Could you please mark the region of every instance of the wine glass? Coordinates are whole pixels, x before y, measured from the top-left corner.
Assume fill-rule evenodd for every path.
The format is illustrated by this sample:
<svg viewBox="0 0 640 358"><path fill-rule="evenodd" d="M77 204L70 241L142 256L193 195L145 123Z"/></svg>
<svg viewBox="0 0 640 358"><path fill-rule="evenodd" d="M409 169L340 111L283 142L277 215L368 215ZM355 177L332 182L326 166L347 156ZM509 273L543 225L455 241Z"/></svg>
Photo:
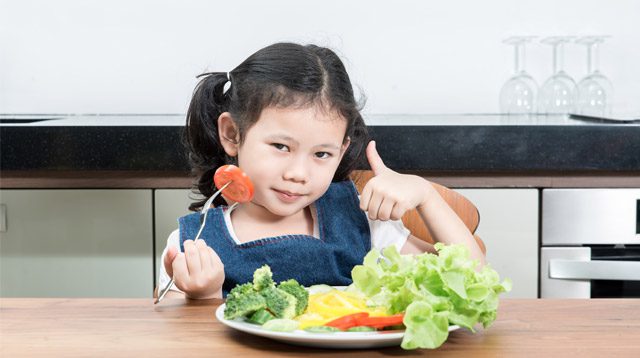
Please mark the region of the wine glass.
<svg viewBox="0 0 640 358"><path fill-rule="evenodd" d="M606 116L611 114L612 108L613 86L610 80L599 71L599 47L608 36L586 36L578 39L577 43L585 45L587 50L587 74L578 84L578 112L581 114L597 116Z"/></svg>
<svg viewBox="0 0 640 358"><path fill-rule="evenodd" d="M508 114L531 114L535 112L536 97L538 89L538 86L534 79L524 70L525 62L525 45L536 37L533 36L513 36L504 40L503 43L514 46L514 73L504 84L501 89L499 101L501 113Z"/></svg>
<svg viewBox="0 0 640 358"><path fill-rule="evenodd" d="M541 42L552 46L553 60L553 74L544 83L540 91L538 106L539 113L546 114L567 114L571 112L575 112L577 97L577 87L573 78L566 73L563 68L564 52L564 44L570 42L575 37L567 36L554 36L545 38Z"/></svg>

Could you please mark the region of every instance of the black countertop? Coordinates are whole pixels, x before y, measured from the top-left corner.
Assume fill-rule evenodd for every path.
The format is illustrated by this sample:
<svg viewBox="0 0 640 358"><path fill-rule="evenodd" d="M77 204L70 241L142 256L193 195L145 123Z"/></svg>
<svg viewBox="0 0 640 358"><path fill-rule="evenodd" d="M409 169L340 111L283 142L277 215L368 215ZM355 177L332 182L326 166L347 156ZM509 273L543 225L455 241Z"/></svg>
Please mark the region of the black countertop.
<svg viewBox="0 0 640 358"><path fill-rule="evenodd" d="M562 117L515 117L494 115L364 115L372 137L376 140L379 153L390 168L403 171L426 171L434 173L454 173L462 175L478 173L501 175L517 173L521 175L582 173L596 175L610 173L640 174L640 124L588 123ZM184 121L184 115L88 115L16 116L2 115L0 119L0 169L4 172L41 171L121 171L188 172L188 164L179 138Z"/></svg>

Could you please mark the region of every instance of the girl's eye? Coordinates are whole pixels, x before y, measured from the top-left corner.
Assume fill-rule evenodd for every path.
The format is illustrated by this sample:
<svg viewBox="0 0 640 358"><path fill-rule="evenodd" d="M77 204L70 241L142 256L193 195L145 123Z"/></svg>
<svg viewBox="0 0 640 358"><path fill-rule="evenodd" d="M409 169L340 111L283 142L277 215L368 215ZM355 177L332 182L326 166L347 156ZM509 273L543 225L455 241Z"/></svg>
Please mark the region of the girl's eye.
<svg viewBox="0 0 640 358"><path fill-rule="evenodd" d="M331 153L325 152L318 152L314 154L317 156L315 157L322 159L326 159L330 157L331 157Z"/></svg>
<svg viewBox="0 0 640 358"><path fill-rule="evenodd" d="M277 143L273 143L272 146L273 146L277 149L281 151L289 151L289 150L288 146L283 144Z"/></svg>

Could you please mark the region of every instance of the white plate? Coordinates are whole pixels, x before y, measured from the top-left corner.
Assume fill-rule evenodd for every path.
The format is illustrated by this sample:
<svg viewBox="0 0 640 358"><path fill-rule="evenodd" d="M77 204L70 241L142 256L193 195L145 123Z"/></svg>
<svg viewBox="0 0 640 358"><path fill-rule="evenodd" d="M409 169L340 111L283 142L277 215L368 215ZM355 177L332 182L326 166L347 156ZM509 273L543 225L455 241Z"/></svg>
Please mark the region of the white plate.
<svg viewBox="0 0 640 358"><path fill-rule="evenodd" d="M278 332L266 330L260 326L243 321L242 319L228 320L224 318L225 303L217 308L215 314L217 319L223 324L234 329L251 334L269 338L291 344L316 347L329 348L370 348L392 346L399 346L403 338L404 331L352 332L313 333L302 330L296 330L292 332ZM460 328L457 325L453 325L449 327L449 332Z"/></svg>

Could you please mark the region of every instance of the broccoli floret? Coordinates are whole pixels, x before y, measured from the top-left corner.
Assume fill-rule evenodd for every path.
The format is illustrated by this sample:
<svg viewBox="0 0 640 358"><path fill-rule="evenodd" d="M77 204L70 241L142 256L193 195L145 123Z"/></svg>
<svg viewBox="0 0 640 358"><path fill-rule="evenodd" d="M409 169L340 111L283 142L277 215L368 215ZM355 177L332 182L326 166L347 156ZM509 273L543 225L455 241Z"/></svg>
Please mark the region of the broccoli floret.
<svg viewBox="0 0 640 358"><path fill-rule="evenodd" d="M275 282L273 281L271 269L268 265L263 265L262 267L254 271L253 280L253 286L256 291L261 291L267 288L271 288L275 287Z"/></svg>
<svg viewBox="0 0 640 358"><path fill-rule="evenodd" d="M278 318L283 318L290 319L296 317L296 307L297 299L292 295L284 291L274 287L269 287L259 292L265 298L267 309Z"/></svg>
<svg viewBox="0 0 640 358"><path fill-rule="evenodd" d="M307 290L294 279L290 279L282 282L281 281L277 288L288 293L295 297L297 301L296 306L296 316L304 313L307 307L309 298L309 294Z"/></svg>
<svg viewBox="0 0 640 358"><path fill-rule="evenodd" d="M235 319L235 318L247 316L261 309L267 308L266 299L259 293L253 290L248 291L245 286L244 291L237 290L232 296L231 292L227 297L225 309L224 313L225 319ZM240 286L235 288L241 288Z"/></svg>
<svg viewBox="0 0 640 358"><path fill-rule="evenodd" d="M255 324L262 325L266 322L270 320L275 318L275 317L272 313L265 309L261 309L253 313L248 319L248 321Z"/></svg>
<svg viewBox="0 0 640 358"><path fill-rule="evenodd" d="M252 293L256 291L254 289L252 283L246 283L244 284L236 285L229 293L227 296L227 299L232 298L237 298L246 294Z"/></svg>

